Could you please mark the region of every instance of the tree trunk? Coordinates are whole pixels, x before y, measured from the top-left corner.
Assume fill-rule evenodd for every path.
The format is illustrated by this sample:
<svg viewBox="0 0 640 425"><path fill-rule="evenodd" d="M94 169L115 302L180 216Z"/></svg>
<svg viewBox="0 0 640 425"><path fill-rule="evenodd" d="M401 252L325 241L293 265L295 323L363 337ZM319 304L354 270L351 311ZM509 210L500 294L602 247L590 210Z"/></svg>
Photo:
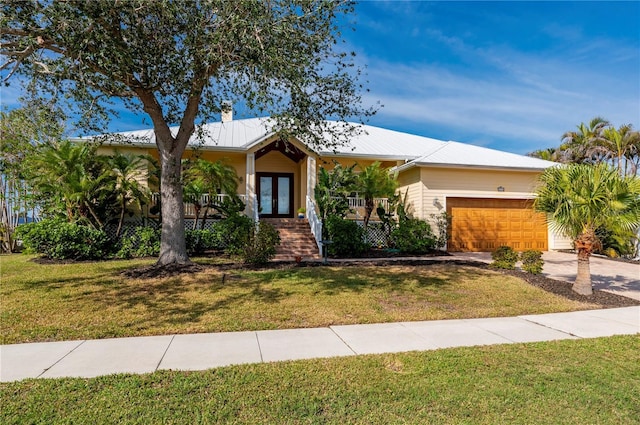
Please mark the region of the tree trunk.
<svg viewBox="0 0 640 425"><path fill-rule="evenodd" d="M194 209L195 217L193 225L192 230L196 230L200 213L201 208L199 204L195 204L194 202Z"/></svg>
<svg viewBox="0 0 640 425"><path fill-rule="evenodd" d="M191 264L187 253L185 237L183 193L181 177L181 159L190 137L195 129L194 124L202 91L208 79L208 75L193 76L193 82L199 82L193 86L193 94L189 97L177 135L174 137L163 115L162 109L153 92L137 87L133 88L143 104L144 111L148 113L153 123L161 165L160 187L161 201L161 214L162 220L160 253L156 266L160 267L175 264Z"/></svg>
<svg viewBox="0 0 640 425"><path fill-rule="evenodd" d="M373 210L374 204L373 199L367 199L369 198L365 199L365 208L364 227L367 228Z"/></svg>
<svg viewBox="0 0 640 425"><path fill-rule="evenodd" d="M159 149L161 162L161 183L160 181L162 218L160 254L156 266L165 266L171 264L189 264L190 260L187 254L185 239L183 193L181 183L181 151L179 155L174 151L168 151L164 149Z"/></svg>
<svg viewBox="0 0 640 425"><path fill-rule="evenodd" d="M115 237L117 241L119 238L121 233L124 220L125 213L125 209L124 200L122 205L120 205L121 209L117 228Z"/></svg>
<svg viewBox="0 0 640 425"><path fill-rule="evenodd" d="M577 274L576 279L572 287L572 290L582 295L592 295L592 285L590 272L590 268L589 255L582 251L578 251L578 257Z"/></svg>
<svg viewBox="0 0 640 425"><path fill-rule="evenodd" d="M584 233L574 242L578 257L577 274L576 279L572 287L572 290L582 295L592 295L592 287L589 258L595 247L598 242L598 240L594 232L589 231Z"/></svg>

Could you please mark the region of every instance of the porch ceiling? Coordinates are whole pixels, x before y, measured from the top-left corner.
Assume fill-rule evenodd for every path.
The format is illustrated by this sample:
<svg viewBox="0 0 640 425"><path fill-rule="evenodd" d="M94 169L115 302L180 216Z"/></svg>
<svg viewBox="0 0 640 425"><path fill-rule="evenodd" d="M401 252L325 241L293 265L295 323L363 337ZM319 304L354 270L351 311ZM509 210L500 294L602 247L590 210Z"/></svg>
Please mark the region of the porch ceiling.
<svg viewBox="0 0 640 425"><path fill-rule="evenodd" d="M296 147L293 143L280 139L279 139L256 151L255 156L256 160L260 158L270 152L275 151L279 152L286 156L293 161L297 163L306 157L306 153Z"/></svg>

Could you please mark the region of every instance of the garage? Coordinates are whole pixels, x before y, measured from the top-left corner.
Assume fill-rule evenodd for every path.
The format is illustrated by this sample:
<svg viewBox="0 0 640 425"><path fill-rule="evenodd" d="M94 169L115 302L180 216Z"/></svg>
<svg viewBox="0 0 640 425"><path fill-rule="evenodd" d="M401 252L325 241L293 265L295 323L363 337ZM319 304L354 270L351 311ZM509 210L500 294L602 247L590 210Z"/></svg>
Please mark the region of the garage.
<svg viewBox="0 0 640 425"><path fill-rule="evenodd" d="M491 251L502 245L507 245L518 251L533 249L544 251L548 250L548 232L544 214L535 212L532 205L533 201L524 199L451 198L447 198L446 203L447 212L451 218L451 225L448 251Z"/></svg>

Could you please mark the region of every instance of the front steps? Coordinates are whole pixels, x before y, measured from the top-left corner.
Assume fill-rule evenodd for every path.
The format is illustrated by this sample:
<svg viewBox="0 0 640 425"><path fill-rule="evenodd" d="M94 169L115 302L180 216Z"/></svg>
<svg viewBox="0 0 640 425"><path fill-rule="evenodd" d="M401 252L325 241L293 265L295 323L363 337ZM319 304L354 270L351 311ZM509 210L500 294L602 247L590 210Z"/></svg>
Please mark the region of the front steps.
<svg viewBox="0 0 640 425"><path fill-rule="evenodd" d="M302 260L312 260L321 259L320 253L313 235L311 232L308 220L306 219L287 218L283 219L264 218L260 220L272 224L279 232L281 241L279 246L277 246L275 261L295 261L297 257L302 257Z"/></svg>

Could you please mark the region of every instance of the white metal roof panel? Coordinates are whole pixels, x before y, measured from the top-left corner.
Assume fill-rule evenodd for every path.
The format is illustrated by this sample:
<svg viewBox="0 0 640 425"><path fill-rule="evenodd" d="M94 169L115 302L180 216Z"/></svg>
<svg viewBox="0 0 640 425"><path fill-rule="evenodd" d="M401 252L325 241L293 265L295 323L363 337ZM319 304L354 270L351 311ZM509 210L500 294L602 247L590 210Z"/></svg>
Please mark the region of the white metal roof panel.
<svg viewBox="0 0 640 425"><path fill-rule="evenodd" d="M347 144L337 149L338 153L356 156L365 156L380 157L404 159L409 160L414 159L427 152L429 152L442 146L446 142L439 140L367 125L363 125L361 133L351 138ZM320 153L331 156L334 152L326 151Z"/></svg>
<svg viewBox="0 0 640 425"><path fill-rule="evenodd" d="M412 161L417 165L433 165L437 164L448 165L456 165L482 167L515 168L534 169L542 170L556 164L553 162L479 146L450 141L444 144L441 148L426 154Z"/></svg>
<svg viewBox="0 0 640 425"><path fill-rule="evenodd" d="M363 125L359 134L350 138L348 143L333 150L321 150L319 154L327 156L341 155L357 157L369 157L383 159L407 160L407 166L439 165L537 169L544 169L556 163L511 153L452 141L444 141L367 125ZM202 140L198 140L198 132L194 133L189 143L212 149L229 149L241 151L248 150L256 143L272 135L272 126L269 122L269 118L252 118L212 123L203 125L204 136ZM155 144L155 136L152 129L119 133L122 136L135 138L134 144ZM329 125L338 126L343 124L330 120ZM171 131L175 136L179 127L172 127Z"/></svg>

